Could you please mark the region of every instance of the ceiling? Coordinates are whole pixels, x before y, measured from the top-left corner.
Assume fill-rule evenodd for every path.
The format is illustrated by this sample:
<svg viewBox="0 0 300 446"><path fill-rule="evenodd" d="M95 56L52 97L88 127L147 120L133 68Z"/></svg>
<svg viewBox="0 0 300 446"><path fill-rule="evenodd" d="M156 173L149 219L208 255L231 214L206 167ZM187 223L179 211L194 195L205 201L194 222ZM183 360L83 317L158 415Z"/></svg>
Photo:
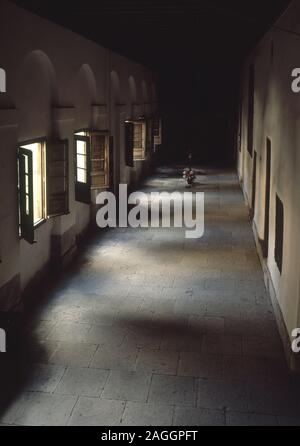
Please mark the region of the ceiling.
<svg viewBox="0 0 300 446"><path fill-rule="evenodd" d="M220 0L88 0L81 1L56 0L14 0L17 4L48 18L101 44L141 62L160 72L168 71L175 66L179 69L183 65L209 61L214 64L226 60L226 62L242 58L287 6L289 0Z"/></svg>

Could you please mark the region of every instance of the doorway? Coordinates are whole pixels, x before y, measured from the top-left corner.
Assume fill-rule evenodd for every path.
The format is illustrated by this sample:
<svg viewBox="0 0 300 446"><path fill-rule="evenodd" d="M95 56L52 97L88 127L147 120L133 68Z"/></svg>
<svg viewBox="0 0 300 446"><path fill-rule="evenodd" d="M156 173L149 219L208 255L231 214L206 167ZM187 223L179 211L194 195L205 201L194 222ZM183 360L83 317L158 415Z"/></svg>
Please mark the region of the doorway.
<svg viewBox="0 0 300 446"><path fill-rule="evenodd" d="M270 202L271 180L271 140L267 137L266 144L266 172L265 195L265 209L264 238L262 246L263 248L263 255L266 259L268 256L269 234L269 224Z"/></svg>
<svg viewBox="0 0 300 446"><path fill-rule="evenodd" d="M257 166L257 155L256 151L254 151L253 166L252 186L252 195L251 210L251 214L252 218L254 218L255 212L256 194L256 184Z"/></svg>

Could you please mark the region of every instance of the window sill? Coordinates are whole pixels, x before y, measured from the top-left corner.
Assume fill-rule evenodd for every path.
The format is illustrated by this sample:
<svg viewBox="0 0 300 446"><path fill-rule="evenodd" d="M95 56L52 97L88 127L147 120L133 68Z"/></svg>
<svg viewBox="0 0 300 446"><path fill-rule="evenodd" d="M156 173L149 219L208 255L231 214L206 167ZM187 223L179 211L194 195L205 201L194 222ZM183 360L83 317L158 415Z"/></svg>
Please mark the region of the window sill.
<svg viewBox="0 0 300 446"><path fill-rule="evenodd" d="M50 219L45 218L35 224L34 227L34 231L40 227ZM21 234L20 233L19 231L19 240L23 240L23 238Z"/></svg>
<svg viewBox="0 0 300 446"><path fill-rule="evenodd" d="M44 218L42 219L36 223L34 225L34 230L38 229L38 228L48 221L50 219Z"/></svg>

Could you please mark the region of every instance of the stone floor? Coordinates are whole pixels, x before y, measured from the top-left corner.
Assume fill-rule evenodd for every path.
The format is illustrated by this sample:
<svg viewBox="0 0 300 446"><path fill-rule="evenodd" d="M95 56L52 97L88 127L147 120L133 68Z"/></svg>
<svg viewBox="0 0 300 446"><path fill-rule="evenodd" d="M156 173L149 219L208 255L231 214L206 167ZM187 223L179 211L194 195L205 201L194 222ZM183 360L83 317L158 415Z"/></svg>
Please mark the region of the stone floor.
<svg viewBox="0 0 300 446"><path fill-rule="evenodd" d="M300 402L299 381L288 374L271 304L264 287L262 272L256 252L248 216L236 175L231 172L207 171L198 176L194 190L205 191L205 235L199 240L186 240L182 229L118 229L101 232L92 239L72 269L51 288L41 292L41 302L28 319L26 347L18 357L11 359L0 421L2 425L195 425L300 425ZM169 169L162 169L142 186L144 191L185 191L179 172Z"/></svg>

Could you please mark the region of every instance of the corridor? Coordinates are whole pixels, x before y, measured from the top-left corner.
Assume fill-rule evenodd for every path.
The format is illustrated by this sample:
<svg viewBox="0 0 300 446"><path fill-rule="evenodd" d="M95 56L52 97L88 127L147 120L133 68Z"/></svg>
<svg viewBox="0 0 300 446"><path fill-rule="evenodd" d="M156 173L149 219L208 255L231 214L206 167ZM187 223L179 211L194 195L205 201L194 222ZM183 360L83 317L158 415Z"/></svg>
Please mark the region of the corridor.
<svg viewBox="0 0 300 446"><path fill-rule="evenodd" d="M19 358L10 359L14 365L14 391L10 393L0 417L2 425L158 425L195 425L300 425L300 383L289 374L270 299L265 290L262 271L256 251L248 213L236 174L230 171L196 171L197 175L193 191L205 191L205 233L203 238L195 240L184 239L184 229L114 229L99 232L89 242L72 267L51 288L46 283L41 292L39 305L26 323L26 347ZM163 168L143 184L142 191L186 191L180 169Z"/></svg>

